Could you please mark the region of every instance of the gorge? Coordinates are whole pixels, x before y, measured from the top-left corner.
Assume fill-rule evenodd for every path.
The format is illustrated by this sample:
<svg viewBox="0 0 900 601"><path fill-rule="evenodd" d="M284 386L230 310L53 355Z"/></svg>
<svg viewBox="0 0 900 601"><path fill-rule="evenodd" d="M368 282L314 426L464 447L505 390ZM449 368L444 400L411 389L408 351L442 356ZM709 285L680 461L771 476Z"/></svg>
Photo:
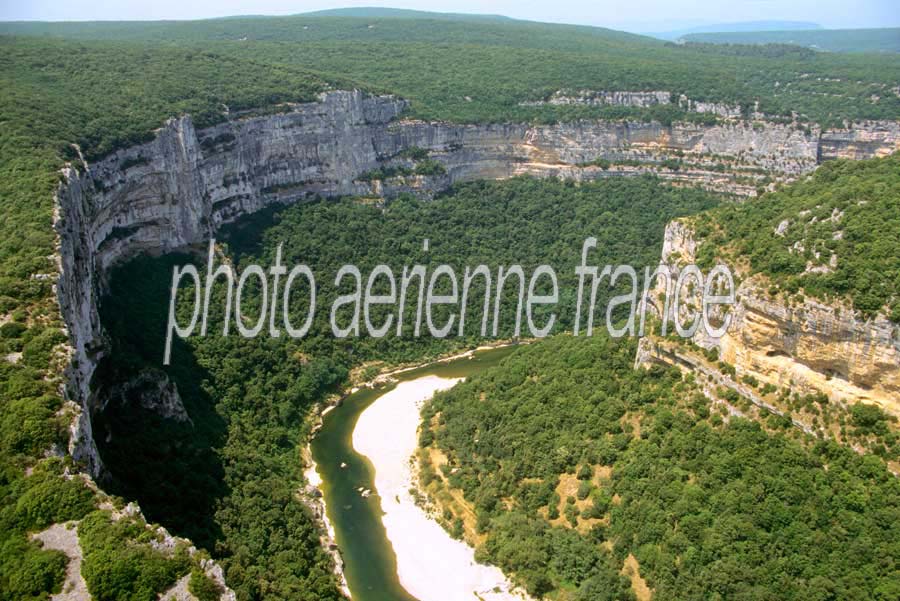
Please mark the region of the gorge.
<svg viewBox="0 0 900 601"><path fill-rule="evenodd" d="M311 14L139 22L0 22L2 104L0 265L0 598L41 600L364 601L530 597L568 601L697 599L900 599L900 416L900 238L900 64L889 55L821 52L799 47L669 43L604 27L369 8ZM660 337L647 303L650 336L614 338L630 300L607 313L632 278L599 278L592 336L577 335L579 267L587 239L597 239L584 268L695 263L702 274L729 265L738 295L726 336ZM409 287L446 300L457 283L460 301L424 302L387 300L405 265L424 275ZM185 328L198 304L196 329L167 339L167 321ZM460 275L475 265L468 297ZM445 387L427 400L405 394Z"/></svg>
<svg viewBox="0 0 900 601"><path fill-rule="evenodd" d="M73 350L67 394L83 409L71 451L95 476L103 470L91 434L89 414L100 402L91 398L90 378L106 344L96 309L109 267L138 253L160 253L206 241L219 226L268 206L343 195L394 196L405 191L428 196L458 182L521 175L554 176L578 180L641 173L641 168L584 166L592 161L624 159L651 164L676 156L691 157L702 165L731 160L730 172L769 172L788 179L810 172L821 160L885 155L900 147L900 125L896 122L861 122L846 130L808 131L790 125L738 122L709 126L603 121L540 126L510 124L472 125L404 120L405 101L393 96L371 96L358 91L324 93L319 102L292 106L283 114L234 120L197 131L189 115L169 120L150 143L118 151L91 166L82 161L68 168L57 195L56 228L60 239L58 296ZM659 176L675 183L697 184L740 194L753 194L755 189L701 166L697 169L661 170ZM412 163L402 155L411 148L423 150L443 167L438 173L368 181L363 177L369 170Z"/></svg>
<svg viewBox="0 0 900 601"><path fill-rule="evenodd" d="M73 347L68 394L82 409L70 453L98 477L104 470L92 433L91 417L107 403L91 384L97 364L109 351L109 341L98 316L98 301L107 288L110 269L137 254L157 254L204 244L221 227L267 207L346 195L388 198L407 191L426 198L456 183L480 179L502 179L522 174L584 180L617 175L636 175L667 158L690 156L713 164L730 156L735 168L773 172L785 180L807 174L824 158L873 156L890 152L897 144L896 123L869 124L846 132L805 133L791 126L737 123L709 126L616 122L583 122L553 126L497 125L463 125L403 120L404 102L394 97L371 97L358 92L331 92L319 102L292 107L292 112L262 117L249 117L198 131L188 116L168 121L152 142L120 151L92 165L74 163L58 192L56 225L60 238L59 300ZM661 169L660 179L743 193L755 192L716 171ZM690 233L673 226L666 231L663 257L688 257L696 244ZM401 166L413 171L422 154L442 166L431 174L372 178L367 173ZM583 166L597 159L619 159L648 163L646 169L629 163L621 167ZM168 409L178 414L177 389L164 384ZM747 343L745 366L766 351L751 348L759 341ZM850 321L841 336L858 337L858 326ZM789 340L794 327L788 319L780 338ZM890 330L879 344L890 353ZM737 340L753 332L748 325L735 334ZM775 355L796 352L787 342ZM881 373L892 374L889 354ZM784 310L772 306L770 314Z"/></svg>

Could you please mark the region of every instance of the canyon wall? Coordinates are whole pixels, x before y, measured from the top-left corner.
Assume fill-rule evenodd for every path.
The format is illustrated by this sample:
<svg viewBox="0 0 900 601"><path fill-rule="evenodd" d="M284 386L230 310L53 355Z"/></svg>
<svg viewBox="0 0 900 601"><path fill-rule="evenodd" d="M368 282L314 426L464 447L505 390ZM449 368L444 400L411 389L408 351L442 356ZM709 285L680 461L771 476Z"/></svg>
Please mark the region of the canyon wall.
<svg viewBox="0 0 900 601"><path fill-rule="evenodd" d="M838 158L857 159L885 156L900 149L900 121L859 121L845 128L825 131L820 137L818 161Z"/></svg>
<svg viewBox="0 0 900 601"><path fill-rule="evenodd" d="M325 93L318 102L294 105L281 114L234 120L198 131L189 116L168 120L151 142L119 151L94 164L69 167L58 193L55 226L60 237L58 297L72 346L67 395L83 408L69 451L96 476L103 469L91 434L90 413L101 404L92 396L91 377L107 346L97 310L110 266L138 253L157 253L205 242L221 225L271 205L345 195L393 196L407 190L427 197L460 181L503 178L524 174L582 179L636 175L650 168L672 182L699 185L740 194L755 194L755 179L766 173L791 177L811 171L820 159L838 156L871 156L892 151L900 145L898 124L864 124L852 129L823 133L790 125L735 122L713 125L588 121L566 124L534 126L519 124L469 125L401 119L408 103L394 96L369 96L357 91ZM444 168L436 174L375 179L365 175L373 170L415 166L404 150L423 149ZM691 163L675 169L657 167L661 161L677 158ZM621 164L584 166L600 158Z"/></svg>
<svg viewBox="0 0 900 601"><path fill-rule="evenodd" d="M779 389L787 388L805 394L819 391L827 393L832 401L848 405L860 402L876 404L889 413L900 416L900 327L881 316L865 320L845 305L824 303L808 297L801 302L788 302L782 294L770 294L769 282L759 273L740 282L736 291L736 303L731 311L732 323L722 338L711 338L700 328L692 341L706 349L717 348L721 359L734 366L739 376L751 375L763 384L771 384ZM691 228L682 221L673 221L666 228L661 262L667 265L693 264L698 243ZM688 315L682 315L682 322L689 322Z"/></svg>

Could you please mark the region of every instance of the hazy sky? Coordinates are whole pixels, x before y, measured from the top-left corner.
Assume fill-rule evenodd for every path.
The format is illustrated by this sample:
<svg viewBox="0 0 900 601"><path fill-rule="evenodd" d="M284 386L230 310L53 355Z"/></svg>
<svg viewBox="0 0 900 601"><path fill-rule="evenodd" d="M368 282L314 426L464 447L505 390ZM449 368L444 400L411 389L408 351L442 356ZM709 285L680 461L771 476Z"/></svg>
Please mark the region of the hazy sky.
<svg viewBox="0 0 900 601"><path fill-rule="evenodd" d="M518 18L545 21L590 24L637 31L663 31L708 24L755 20L781 20L812 21L829 28L900 26L900 0L613 0L503 0L491 2L472 0L386 0L381 3L376 0L357 2L349 0L154 0L135 2L124 0L0 0L0 20L102 20L190 19L245 14L293 14L322 9L350 6L387 6L447 12L496 13Z"/></svg>

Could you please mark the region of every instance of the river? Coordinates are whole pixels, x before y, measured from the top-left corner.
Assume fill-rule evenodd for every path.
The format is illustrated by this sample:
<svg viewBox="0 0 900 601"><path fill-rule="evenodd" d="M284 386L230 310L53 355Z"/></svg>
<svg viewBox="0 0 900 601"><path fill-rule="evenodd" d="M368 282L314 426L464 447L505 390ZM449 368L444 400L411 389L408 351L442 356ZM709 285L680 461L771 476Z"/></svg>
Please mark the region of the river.
<svg viewBox="0 0 900 601"><path fill-rule="evenodd" d="M354 601L417 601L401 584L397 569L397 559L382 520L382 503L375 486L375 473L372 463L353 449L353 433L361 414L377 400L397 387L396 382L374 389L365 388L347 397L341 405L325 415L321 428L311 443L311 450L320 478L328 517L334 529L334 535L344 561L344 573ZM494 366L513 351L513 346L476 352L471 356L433 364L396 374L395 379L399 382L408 382L429 376L444 378L466 378L486 368ZM361 491L372 491L363 495Z"/></svg>

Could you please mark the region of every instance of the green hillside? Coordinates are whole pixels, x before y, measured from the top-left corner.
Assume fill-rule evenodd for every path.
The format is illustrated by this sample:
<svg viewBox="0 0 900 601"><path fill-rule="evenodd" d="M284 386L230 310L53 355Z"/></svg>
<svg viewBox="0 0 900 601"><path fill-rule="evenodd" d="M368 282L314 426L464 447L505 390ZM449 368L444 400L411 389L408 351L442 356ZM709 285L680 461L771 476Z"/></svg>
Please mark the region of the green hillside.
<svg viewBox="0 0 900 601"><path fill-rule="evenodd" d="M627 579L619 578L621 564L629 554L635 557L655 599L888 600L900 595L900 574L894 560L900 556L900 483L873 456L863 457L837 444L795 439L796 430L768 432L757 423L727 414L723 407L712 407L691 375L684 377L676 368L633 369L634 345L605 339L561 336L519 350L498 365L435 397L423 412L425 422L437 425L419 439L424 450L444 452L448 460L440 475L426 468L424 481L447 480L443 486L460 490L477 514L478 530L487 537L479 555L515 574L532 594L583 601L633 599Z"/></svg>
<svg viewBox="0 0 900 601"><path fill-rule="evenodd" d="M493 14L474 14L433 12L416 10L381 7L351 7L347 8L328 9L303 13L303 16L314 16L380 18L441 19L476 21L481 20L494 20L509 21L514 20L509 17Z"/></svg>
<svg viewBox="0 0 900 601"><path fill-rule="evenodd" d="M872 28L870 29L851 29L783 31L725 32L697 33L687 34L681 38L689 42L724 44L792 44L829 52L853 53L858 52L881 53L900 53L900 28Z"/></svg>
<svg viewBox="0 0 900 601"><path fill-rule="evenodd" d="M362 16L357 9L343 16L330 11L282 17L235 17L192 21L70 22L0 22L0 33L15 35L35 35L96 40L105 39L137 41L200 42L213 40L307 42L327 40L351 42L424 42L555 49L591 52L623 43L643 45L661 46L662 42L648 37L596 27L550 24L509 19L487 18L440 13L377 11L370 16Z"/></svg>
<svg viewBox="0 0 900 601"><path fill-rule="evenodd" d="M746 258L752 271L767 274L793 295L801 291L825 299L849 299L855 308L867 315L882 312L900 324L900 205L900 155L864 161L837 161L824 164L807 180L749 202L720 208L698 219L698 233L704 241L697 253L706 266L717 256L733 265Z"/></svg>
<svg viewBox="0 0 900 601"><path fill-rule="evenodd" d="M763 112L787 117L794 111L813 121L835 123L846 118L892 118L900 113L900 98L886 94L878 104L869 100L872 93L900 84L900 64L887 58L826 55L793 48L724 50L716 46L680 46L645 37L600 28L506 20L431 18L305 16L237 18L174 22L2 23L0 34L37 36L50 46L59 38L78 39L89 53L95 39L144 44L144 52L174 46L266 64L290 65L331 77L347 78L372 88L396 92L412 100L415 116L459 121L554 120L594 116L674 119L685 116L674 109L650 111L615 107L522 107L519 103L543 99L557 90L667 90L699 100L712 100L751 106L758 100Z"/></svg>

